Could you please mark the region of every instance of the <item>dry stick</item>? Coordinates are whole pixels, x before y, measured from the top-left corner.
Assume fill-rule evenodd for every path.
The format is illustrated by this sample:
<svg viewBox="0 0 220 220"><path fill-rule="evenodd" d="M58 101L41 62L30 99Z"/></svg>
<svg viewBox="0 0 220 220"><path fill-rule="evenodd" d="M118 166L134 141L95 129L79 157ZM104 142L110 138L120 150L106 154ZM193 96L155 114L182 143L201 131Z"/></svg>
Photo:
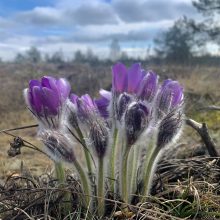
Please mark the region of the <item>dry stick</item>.
<svg viewBox="0 0 220 220"><path fill-rule="evenodd" d="M0 130L0 133L11 131L21 130L24 129L38 127L38 124L33 124L35 125L29 125L15 128L11 128L2 130Z"/></svg>
<svg viewBox="0 0 220 220"><path fill-rule="evenodd" d="M195 121L191 119L186 119L186 124L196 130L202 139L205 144L206 147L210 156L213 157L219 157L219 154L216 149L216 146L213 140L209 134L207 125L205 124L207 123L202 123L202 124ZM220 166L220 160L218 160L217 165Z"/></svg>
<svg viewBox="0 0 220 220"><path fill-rule="evenodd" d="M35 150L47 156L48 158L48 155L44 152L41 150L36 146L27 141L22 138L21 138L23 142L28 144L30 145L23 144L22 146ZM15 138L15 137L19 137L15 135L5 131L2 132L4 133Z"/></svg>
<svg viewBox="0 0 220 220"><path fill-rule="evenodd" d="M210 105L212 106L207 106L199 108L198 110L200 110L203 111L201 110L206 111L204 110L211 111L220 111L220 106Z"/></svg>

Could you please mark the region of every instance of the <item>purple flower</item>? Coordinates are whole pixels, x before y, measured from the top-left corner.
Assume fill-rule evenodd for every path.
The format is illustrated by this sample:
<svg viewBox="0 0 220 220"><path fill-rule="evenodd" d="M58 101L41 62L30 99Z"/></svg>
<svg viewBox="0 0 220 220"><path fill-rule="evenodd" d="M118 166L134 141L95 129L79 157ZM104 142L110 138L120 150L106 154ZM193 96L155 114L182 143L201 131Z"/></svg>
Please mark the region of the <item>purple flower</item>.
<svg viewBox="0 0 220 220"><path fill-rule="evenodd" d="M112 71L112 90L117 94L119 94L125 92L131 94L133 94L142 100L151 101L155 95L157 91L158 83L158 76L154 73L150 71L151 72L146 72L145 70L141 69L141 65L138 63L133 64L128 70L122 63L118 63L113 66Z"/></svg>
<svg viewBox="0 0 220 220"><path fill-rule="evenodd" d="M48 76L44 76L40 81L36 80L31 80L29 83L29 87L25 92L26 100L29 107L34 114L39 117L52 117L58 115L63 104L65 102L69 95L70 91L70 86L68 82L64 79L63 78L57 79Z"/></svg>
<svg viewBox="0 0 220 220"><path fill-rule="evenodd" d="M119 124L115 123L117 127L124 123L125 127L124 127L127 139L128 145L133 145L142 132L144 128L146 128L150 122L155 125L159 125L159 131L160 135L158 138L158 144L161 146L166 144L175 137L177 133L179 133L177 128L181 127L183 119L182 115L178 116L177 112L182 112L183 102L183 88L178 82L170 79L165 80L160 86L158 82L159 78L157 74L151 71L144 71L139 63L135 63L128 69L121 63L117 63L112 67L113 72L111 106L113 107L110 110L112 116L115 120L120 122ZM171 117L168 116L173 112ZM166 141L162 140L166 139Z"/></svg>
<svg viewBox="0 0 220 220"><path fill-rule="evenodd" d="M112 77L112 87L114 92L119 93L127 92L131 94L137 92L139 88L139 86L142 80L145 75L145 70L144 72L141 68L141 65L138 63L133 64L128 70L125 65L121 63L118 63L114 65L112 69L113 76Z"/></svg>
<svg viewBox="0 0 220 220"><path fill-rule="evenodd" d="M155 73L151 72L147 72L140 67L142 66L138 63L133 64L128 70L122 63L117 63L112 68L113 72L112 89L112 100L113 98L112 104L113 108L112 111L112 115L116 120L121 121L122 118L129 104L133 101L139 101L139 100L143 101L152 102L157 92L158 86L158 77Z"/></svg>
<svg viewBox="0 0 220 220"><path fill-rule="evenodd" d="M152 101L157 91L158 83L158 78L159 78L155 73L150 71L144 76L142 82L141 80L140 86L138 92L138 97L142 100L146 100L150 102Z"/></svg>
<svg viewBox="0 0 220 220"><path fill-rule="evenodd" d="M111 92L107 91L108 90L101 89L99 92L101 96L100 98L94 100L97 107L101 116L106 119L109 117L109 107L112 97L112 96Z"/></svg>
<svg viewBox="0 0 220 220"><path fill-rule="evenodd" d="M127 73L128 77L127 92L133 94L131 93L135 93L139 90L139 86L144 76L145 72L141 70L141 65L138 63L133 64L130 68L129 68Z"/></svg>
<svg viewBox="0 0 220 220"><path fill-rule="evenodd" d="M97 113L97 108L95 103L93 99L87 94L84 95L79 98L76 98L77 114L80 119L82 122L86 121L91 118L91 116L95 115L96 111Z"/></svg>
<svg viewBox="0 0 220 220"><path fill-rule="evenodd" d="M181 107L183 100L183 89L177 81L174 81L170 79L164 81L158 93L157 97L156 104L158 108L158 117L160 117L165 115L169 113L172 109L177 108L180 106Z"/></svg>
<svg viewBox="0 0 220 220"><path fill-rule="evenodd" d="M120 93L126 91L127 85L127 69L125 65L121 63L118 63L114 65L112 69L112 85L113 91Z"/></svg>
<svg viewBox="0 0 220 220"><path fill-rule="evenodd" d="M86 128L89 134L89 137L98 157L104 157L106 150L106 149L108 142L108 131L107 124L105 120L108 114L107 111L107 107L109 103L111 95L109 91L101 90L100 93L102 96L100 99L94 100L87 94L83 95L84 96L79 97L74 94L70 94L70 100L76 107L76 113L77 117L76 118L74 117L74 124L76 124L76 122L79 118L81 125L86 125L85 129ZM74 116L74 112L72 112L70 116ZM73 124L70 119L68 123ZM73 120L73 117L68 117L72 118Z"/></svg>
<svg viewBox="0 0 220 220"><path fill-rule="evenodd" d="M76 94L72 93L71 93L69 98L71 102L75 105L76 105L78 97Z"/></svg>
<svg viewBox="0 0 220 220"><path fill-rule="evenodd" d="M94 100L97 107L101 116L104 118L108 118L109 116L108 108L110 101L104 97L100 97L102 98L96 99Z"/></svg>

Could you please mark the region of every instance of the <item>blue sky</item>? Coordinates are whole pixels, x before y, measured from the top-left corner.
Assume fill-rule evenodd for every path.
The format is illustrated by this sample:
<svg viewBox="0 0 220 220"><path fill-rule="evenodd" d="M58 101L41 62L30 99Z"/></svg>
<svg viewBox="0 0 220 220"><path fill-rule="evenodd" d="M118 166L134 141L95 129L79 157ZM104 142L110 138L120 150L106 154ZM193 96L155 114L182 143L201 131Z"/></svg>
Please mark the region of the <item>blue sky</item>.
<svg viewBox="0 0 220 220"><path fill-rule="evenodd" d="M123 51L127 52L129 56L145 56L147 48L153 48L153 39L163 31L171 27L174 21L184 15L195 19L198 14L191 4L191 0L95 0L0 0L0 56L5 60L11 60L19 52L23 52L31 46L36 46L43 54L47 53L51 54L58 50L62 50L66 58L71 58L76 50L80 49L85 52L89 48L101 57L107 57L109 53L109 45L112 39L117 38Z"/></svg>
<svg viewBox="0 0 220 220"><path fill-rule="evenodd" d="M52 0L1 0L0 3L0 9L1 15L6 16L14 15L12 14L20 11L24 11L31 10L37 6L40 7L45 7L54 5Z"/></svg>

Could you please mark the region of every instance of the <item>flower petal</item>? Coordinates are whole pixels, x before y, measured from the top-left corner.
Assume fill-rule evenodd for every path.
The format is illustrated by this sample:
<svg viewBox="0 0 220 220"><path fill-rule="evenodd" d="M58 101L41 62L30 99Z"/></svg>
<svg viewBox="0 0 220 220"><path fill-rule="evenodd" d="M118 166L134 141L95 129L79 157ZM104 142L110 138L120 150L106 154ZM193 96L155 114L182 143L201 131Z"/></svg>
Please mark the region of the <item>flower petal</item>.
<svg viewBox="0 0 220 220"><path fill-rule="evenodd" d="M172 107L174 107L181 103L183 99L183 89L177 81L174 81L168 84L168 85L172 90Z"/></svg>
<svg viewBox="0 0 220 220"><path fill-rule="evenodd" d="M42 87L45 87L49 89L56 90L57 92L56 83L56 79L50 76L44 76L43 78L42 76L41 83Z"/></svg>
<svg viewBox="0 0 220 220"><path fill-rule="evenodd" d="M112 83L113 90L120 93L121 92L122 92L126 91L127 85L127 69L125 65L121 63L118 63L114 65L112 69L113 78Z"/></svg>
<svg viewBox="0 0 220 220"><path fill-rule="evenodd" d="M112 93L106 90L102 89L99 91L99 93L100 95L110 101L112 97Z"/></svg>
<svg viewBox="0 0 220 220"><path fill-rule="evenodd" d="M76 94L72 93L71 92L70 98L69 98L72 103L75 104L77 103L77 99L79 98Z"/></svg>
<svg viewBox="0 0 220 220"><path fill-rule="evenodd" d="M86 94L82 96L81 95L81 100L83 100L84 104L89 108L94 108L95 107L93 99L87 94Z"/></svg>
<svg viewBox="0 0 220 220"><path fill-rule="evenodd" d="M138 97L143 100L152 101L153 98L156 93L158 84L158 75L151 71L146 74L141 83L138 93Z"/></svg>
<svg viewBox="0 0 220 220"><path fill-rule="evenodd" d="M62 78L61 78L57 80L56 83L57 89L59 94L61 94L62 98L65 99L69 96L71 88L69 83L66 79Z"/></svg>
<svg viewBox="0 0 220 220"><path fill-rule="evenodd" d="M42 100L43 100L41 88L38 86L33 86L32 88L32 92L29 93L29 99L32 105L32 109L39 115L42 115L43 114L42 109L43 105L42 107Z"/></svg>
<svg viewBox="0 0 220 220"><path fill-rule="evenodd" d="M136 63L132 65L128 70L128 82L127 91L128 93L132 93L136 92L137 89L139 84L142 79L142 74L141 67L140 63Z"/></svg>
<svg viewBox="0 0 220 220"><path fill-rule="evenodd" d="M43 87L42 90L43 95L43 99L42 102L44 106L45 114L52 115L57 115L59 111L60 102L59 98L56 93L52 90L45 87Z"/></svg>
<svg viewBox="0 0 220 220"><path fill-rule="evenodd" d="M29 83L29 87L31 91L33 87L36 86L41 86L41 83L37 80L30 80Z"/></svg>
<svg viewBox="0 0 220 220"><path fill-rule="evenodd" d="M110 101L104 97L102 97L98 99L95 99L95 103L99 111L100 115L104 118L108 118L109 114L108 108Z"/></svg>

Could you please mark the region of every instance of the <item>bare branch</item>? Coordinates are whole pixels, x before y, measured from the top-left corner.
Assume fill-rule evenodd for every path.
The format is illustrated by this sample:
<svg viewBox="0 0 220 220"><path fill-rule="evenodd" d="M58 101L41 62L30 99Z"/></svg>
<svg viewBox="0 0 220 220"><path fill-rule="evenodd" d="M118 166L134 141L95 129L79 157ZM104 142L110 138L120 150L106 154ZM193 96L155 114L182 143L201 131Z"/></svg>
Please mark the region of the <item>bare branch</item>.
<svg viewBox="0 0 220 220"><path fill-rule="evenodd" d="M219 157L219 154L216 149L216 146L213 140L209 134L208 129L206 123L202 123L202 124L195 121L191 119L186 119L186 124L196 130L202 139L208 151L210 156L213 157ZM218 165L220 165L220 161L219 159Z"/></svg>

